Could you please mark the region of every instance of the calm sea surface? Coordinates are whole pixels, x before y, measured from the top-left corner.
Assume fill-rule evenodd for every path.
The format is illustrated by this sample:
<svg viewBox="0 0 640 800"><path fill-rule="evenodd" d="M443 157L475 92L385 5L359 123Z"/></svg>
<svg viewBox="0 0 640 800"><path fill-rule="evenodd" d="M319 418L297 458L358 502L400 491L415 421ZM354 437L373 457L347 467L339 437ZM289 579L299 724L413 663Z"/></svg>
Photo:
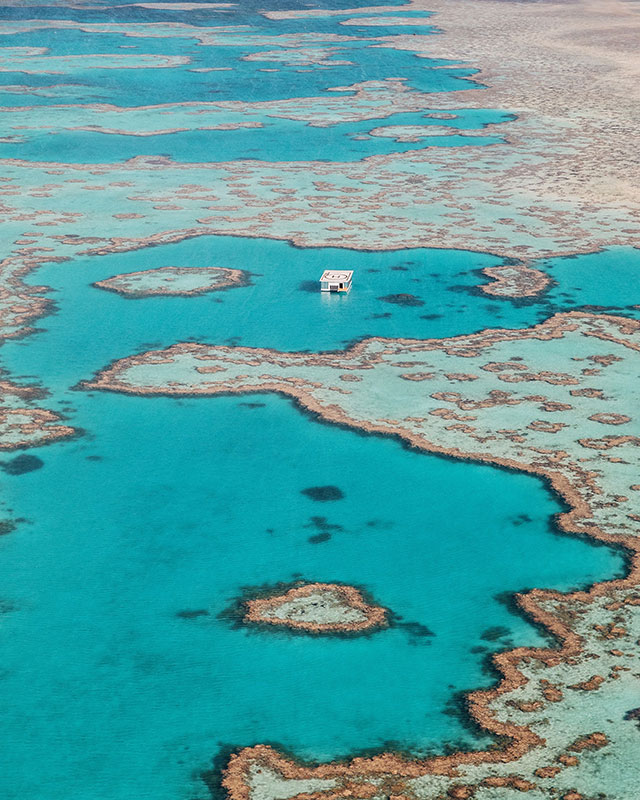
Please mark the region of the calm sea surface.
<svg viewBox="0 0 640 800"><path fill-rule="evenodd" d="M444 337L486 328L531 326L556 310L600 303L632 315L628 286L640 262L639 251L622 250L546 263L556 285L533 305L493 299L477 292L481 268L502 263L496 256L443 250L376 252L295 248L285 242L225 237L203 237L150 249L45 266L29 279L51 287L56 309L32 336L3 346L1 363L16 376L35 378L52 393L47 402L85 432L80 438L28 451L44 463L33 472L2 476L1 498L4 517L23 520L0 544L0 711L0 795L7 800L206 800L208 792L198 775L224 748L274 742L302 758L325 760L372 748L396 747L416 753L489 743L466 728L455 711L455 694L494 681L485 664L488 653L513 644L541 644L542 635L506 605L502 595L534 586L564 589L611 577L624 567L618 553L557 534L552 519L562 508L539 479L408 451L399 442L320 424L282 397L258 396L178 400L80 392L71 388L114 359L184 340L313 351L340 348L363 336ZM402 52L347 43L336 57L352 65L306 70L278 63L279 73L256 72L268 64L241 59L258 49L249 36L304 32L386 36L390 30L338 27L339 18L274 23L257 14L262 6L243 2L229 13L159 11L111 4L102 10L23 6L1 9L8 26L30 19L90 22L181 22L202 26L252 26L233 33L238 45L205 47L188 38L139 38L48 29L3 36L4 47L51 47L51 55L130 52L189 54L202 66L232 66L230 72L198 73L186 69L86 70L61 77L2 72L4 85L69 85L65 99L0 92L3 105L35 105L46 121L46 104L107 102L124 105L219 99L247 101L321 95L328 87L400 75L421 91L455 91L466 86L463 73ZM1 144L0 156L90 163L163 153L180 162L253 157L273 161L324 157L342 161L419 146L353 137L383 124L422 124L419 113L324 129L272 118L259 131L195 132L146 138L82 132L24 132L25 141ZM397 614L398 625L367 638L331 639L238 630L218 616L247 587L298 579L355 583ZM252 272L252 286L195 297L129 300L89 285L114 274L168 265L236 267ZM348 297L321 297L315 284L322 268L339 265L356 270L355 287ZM300 492L307 487L338 485L345 499L317 503ZM492 112L473 112L454 124L477 129L503 118ZM410 306L387 302L394 293L414 296ZM597 283L604 265L612 277L605 288Z"/></svg>

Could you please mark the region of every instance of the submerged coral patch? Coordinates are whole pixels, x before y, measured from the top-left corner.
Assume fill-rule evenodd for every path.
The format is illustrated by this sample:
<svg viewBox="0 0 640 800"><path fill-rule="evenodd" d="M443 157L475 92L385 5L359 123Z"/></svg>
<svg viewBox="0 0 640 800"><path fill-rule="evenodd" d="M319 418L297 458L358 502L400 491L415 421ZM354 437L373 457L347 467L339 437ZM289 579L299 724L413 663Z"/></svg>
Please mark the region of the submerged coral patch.
<svg viewBox="0 0 640 800"><path fill-rule="evenodd" d="M307 528L315 528L318 532L308 537L308 542L312 544L317 544L331 540L333 532L345 530L342 525L335 523L330 523L325 516L312 516L309 523L304 526Z"/></svg>
<svg viewBox="0 0 640 800"><path fill-rule="evenodd" d="M384 302L407 307L419 307L424 305L424 301L412 294L406 293L401 293L397 294L391 294L377 298Z"/></svg>
<svg viewBox="0 0 640 800"><path fill-rule="evenodd" d="M326 532L319 532L321 533L314 534L308 537L308 542L311 544L317 544L322 543L328 541L332 538L330 533Z"/></svg>
<svg viewBox="0 0 640 800"><path fill-rule="evenodd" d="M206 616L209 616L210 612L206 609L183 609L185 610L180 610L175 613L175 616L181 619L194 619Z"/></svg>
<svg viewBox="0 0 640 800"><path fill-rule="evenodd" d="M9 475L21 475L39 469L44 466L44 461L36 456L28 454L21 454L8 461L0 462L0 468Z"/></svg>
<svg viewBox="0 0 640 800"><path fill-rule="evenodd" d="M6 535L14 531L17 526L15 521L11 520L0 520L0 536Z"/></svg>
<svg viewBox="0 0 640 800"><path fill-rule="evenodd" d="M343 499L345 495L339 487L331 485L324 486L319 486L309 487L302 490L300 493L315 501L320 502L336 501Z"/></svg>

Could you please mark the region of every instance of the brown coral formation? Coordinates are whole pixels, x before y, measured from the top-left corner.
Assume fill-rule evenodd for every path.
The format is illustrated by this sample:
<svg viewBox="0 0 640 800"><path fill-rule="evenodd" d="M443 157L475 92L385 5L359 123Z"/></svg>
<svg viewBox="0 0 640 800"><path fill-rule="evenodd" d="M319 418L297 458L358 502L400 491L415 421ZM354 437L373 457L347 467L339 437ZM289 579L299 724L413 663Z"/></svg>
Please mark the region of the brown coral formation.
<svg viewBox="0 0 640 800"><path fill-rule="evenodd" d="M35 246L34 234L24 234L14 254L0 262L0 271L3 275L3 285L0 289L0 338L5 339L22 337L32 332L31 322L51 309L51 301L41 296L47 287L25 284L24 277L43 262L65 262L66 258L52 255L52 247ZM72 435L78 431L61 423L60 418L55 412L33 406L31 402L39 399L43 393L35 387L18 385L4 378L0 383L0 449L8 450L45 444Z"/></svg>
<svg viewBox="0 0 640 800"><path fill-rule="evenodd" d="M244 605L245 611L244 622L285 627L292 630L315 634L361 633L386 626L388 622L386 609L380 606L368 603L358 589L348 585L325 583L308 583L300 586L294 586L286 592L247 600Z"/></svg>
<svg viewBox="0 0 640 800"><path fill-rule="evenodd" d="M605 681L604 677L597 675L595 675L587 680L570 686L568 688L580 690L585 691L594 691L598 689Z"/></svg>
<svg viewBox="0 0 640 800"><path fill-rule="evenodd" d="M522 264L484 268L483 273L488 277L494 280L490 283L482 285L480 289L486 294L499 297L520 298L527 298L539 296L550 286L551 281L548 275L540 270Z"/></svg>
<svg viewBox="0 0 640 800"><path fill-rule="evenodd" d="M247 273L241 270L218 267L162 267L133 273L122 273L94 283L94 287L117 293L129 298L140 298L152 296L189 296L236 287L246 286L249 282Z"/></svg>
<svg viewBox="0 0 640 800"><path fill-rule="evenodd" d="M74 435L77 431L72 427L62 424L58 415L47 409L25 407L21 408L0 408L0 434L3 438L0 442L0 450L11 450L33 446L40 446L56 440Z"/></svg>
<svg viewBox="0 0 640 800"><path fill-rule="evenodd" d="M613 348L636 369L640 323L624 318L575 312L558 315L535 327L518 331L499 329L441 340L365 340L340 353L285 353L249 348L229 348L187 344L126 359L101 372L87 387L141 394L214 394L277 391L294 397L304 408L327 420L373 432L398 435L417 448L520 470L545 477L572 508L557 519L561 529L624 546L633 557L629 578L595 586L589 591L567 595L534 589L517 600L531 618L551 632L560 645L555 648L520 648L495 655L493 664L503 677L497 687L469 694L468 708L475 721L502 738L500 748L413 760L391 753L310 768L288 760L266 745L245 749L230 759L224 783L234 800L250 798L250 773L257 768L272 771L286 781L372 782L387 775L406 781L488 770L475 781L456 782L449 787L503 787L524 792L540 776L515 774L518 762L535 748L547 748L547 730L538 719L572 700L580 691L604 693L625 674L611 663L596 673L590 659L609 653L611 645L597 648L593 641L616 639L616 651L624 652L633 634L624 619L606 618L630 610L640 572L640 546L619 508L628 499L603 483L603 460L588 451L637 445L635 436L606 437L602 440L579 439L580 421L601 398L584 396L577 411L561 401L581 379L579 365L575 374L540 370L544 357L562 352L563 368L569 369L574 343L560 340L575 336ZM380 391L370 374L383 364L386 398L396 397L385 371L390 363L404 377L412 354L417 370L427 356L433 365L433 380L440 390L421 394L421 414L381 413L379 417L353 416L351 394L334 400L331 380L356 372L363 380L353 385L353 392ZM531 393L526 381L507 392L479 386L480 378L464 385L469 395L448 389L458 374L482 375L482 367L492 365L485 373L506 374L497 364L527 377L535 385L543 378L558 401ZM529 405L557 412L572 411L572 425L495 428L493 409L499 409L502 425L508 413L521 422ZM208 384L185 378L185 359L208 358L228 371ZM537 367L513 370L513 362L494 358L521 341ZM545 752L546 765L565 763L572 740ZM578 681L541 678L540 668L552 675L563 665L570 675L574 665L582 665ZM182 381L173 387L159 375L170 376L172 360L179 361ZM159 363L151 383L139 385L130 375L149 375L152 364ZM473 426L456 420L467 410L473 410ZM508 715L495 713L514 697L518 698ZM529 677L534 661L540 665L535 687ZM457 371L461 359L468 362L474 373ZM321 797L348 796L335 787ZM562 437L560 446L553 446L549 434ZM595 624L582 621L594 610ZM584 654L587 638L594 653ZM624 487L629 485L629 471L623 473ZM618 469L618 461L605 468ZM513 763L512 772L501 769ZM615 600L617 611L608 609Z"/></svg>
<svg viewBox="0 0 640 800"><path fill-rule="evenodd" d="M0 379L0 450L11 450L47 444L53 441L76 434L77 430L62 423L60 416L51 410L38 407L32 404L45 394L38 387L30 385L24 386L17 385L6 379Z"/></svg>
<svg viewBox="0 0 640 800"><path fill-rule="evenodd" d="M598 422L602 424L611 425L618 425L625 424L631 421L631 417L626 415L612 412L608 413L605 412L596 414L589 417L590 420Z"/></svg>
<svg viewBox="0 0 640 800"><path fill-rule="evenodd" d="M586 750L597 750L606 746L609 742L607 736L601 732L595 732L588 735L582 736L575 740L568 749L575 752L582 752Z"/></svg>

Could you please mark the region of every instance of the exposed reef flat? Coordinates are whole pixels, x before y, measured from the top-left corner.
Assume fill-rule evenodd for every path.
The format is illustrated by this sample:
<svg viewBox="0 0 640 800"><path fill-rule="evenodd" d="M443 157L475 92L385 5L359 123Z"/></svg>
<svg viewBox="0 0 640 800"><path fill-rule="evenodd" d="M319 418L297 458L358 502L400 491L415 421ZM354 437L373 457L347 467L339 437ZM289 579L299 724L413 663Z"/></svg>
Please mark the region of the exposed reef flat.
<svg viewBox="0 0 640 800"><path fill-rule="evenodd" d="M545 272L523 264L515 264L484 268L483 273L493 281L483 285L479 288L486 294L498 297L523 298L540 296L550 285L552 281Z"/></svg>
<svg viewBox="0 0 640 800"><path fill-rule="evenodd" d="M557 519L561 529L624 547L632 555L630 576L567 595L537 589L518 597L522 608L559 640L557 649L518 649L498 654L493 661L503 677L497 688L475 692L468 697L468 709L477 722L500 737L500 746L489 750L413 761L391 753L312 768L292 762L265 745L246 749L231 759L225 774L225 786L235 800L294 797L311 791L319 797L396 795L421 798L490 796L488 789L501 789L500 798L517 797L525 789L540 797L559 797L574 790L588 798L598 791L629 800L634 796L619 789L631 775L623 760L638 739L634 724L623 716L631 708L640 667L635 642L640 634L639 542L640 502L637 485L640 421L634 414L639 405L640 323L623 318L577 312L558 315L529 330L494 330L442 340L368 339L344 351L312 354L186 344L121 360L99 374L86 388L152 395L205 395L274 391L294 397L302 407L326 420L365 431L394 435L423 450L490 463L543 476L571 508Z"/></svg>
<svg viewBox="0 0 640 800"><path fill-rule="evenodd" d="M40 106L13 106L0 109L1 130L7 134L17 129L23 131L44 131L55 133L80 130L138 136L149 136L189 130L231 130L249 127L260 127L273 119L285 119L323 128L341 124L377 120L399 113L419 112L422 118L443 120L443 125L390 126L391 134L388 127L375 127L368 134L407 140L433 135L471 134L478 131L446 126L446 121L457 119L456 113L425 113L435 95L413 90L400 78L363 81L347 86L330 87L327 95L252 102L232 101L182 102L130 107L102 103L73 105L67 104ZM298 49L285 50L290 60L300 58ZM345 92L351 94L350 103L345 103ZM496 126L487 124L492 132L500 132ZM265 56L260 50L256 55ZM306 57L311 58L307 48Z"/></svg>
<svg viewBox="0 0 640 800"><path fill-rule="evenodd" d="M26 407L9 408L0 406L0 450L12 450L18 448L43 445L58 439L67 437L77 433L75 429L61 423L60 417L54 412L47 409Z"/></svg>
<svg viewBox="0 0 640 800"><path fill-rule="evenodd" d="M73 20L53 19L35 19L31 20L7 21L0 32L0 35L12 35L45 29L68 30L77 30L89 34L121 35L128 38L175 39L194 39L202 46L225 47L243 47L248 43L260 47L300 48L320 42L332 44L358 40L362 35L351 35L349 31L342 34L307 31L300 33L265 33L256 29L252 31L234 26L223 25L213 26L195 26L180 22L160 22L139 24L127 22L82 22Z"/></svg>
<svg viewBox="0 0 640 800"><path fill-rule="evenodd" d="M30 322L51 308L51 302L41 296L46 287L23 284L23 277L40 264L43 256L55 261L65 261L65 257L50 256L50 248L35 247L31 237L21 240L25 246L20 246L14 255L0 261L1 284L0 289L0 339L18 338L31 332ZM0 380L0 450L8 450L45 444L75 434L77 430L62 423L60 416L48 409L38 407L36 403L45 394L39 387L30 385L18 385L5 377Z"/></svg>
<svg viewBox="0 0 640 800"><path fill-rule="evenodd" d="M121 274L94 283L93 286L120 294L128 298L141 298L160 295L175 296L187 296L248 285L248 274L241 270L217 267L176 267L168 266L153 269Z"/></svg>
<svg viewBox="0 0 640 800"><path fill-rule="evenodd" d="M370 47L393 48L482 68L470 89L448 93L413 92L409 83L397 78L333 87L322 96L241 103L231 101L203 106L200 124L221 124L222 112L249 120L265 115L324 125L409 111L446 112L462 108L490 108L518 116L498 126L507 139L502 143L478 147L471 161L467 147L440 148L370 157L358 163L307 162L259 163L244 161L215 164L176 164L164 158L138 158L121 165L67 165L4 160L4 170L41 195L52 171L83 182L85 190L107 190L113 206L153 219L156 232L172 232L176 238L203 233L224 233L290 239L301 246L336 245L375 250L428 246L486 251L523 259L634 244L640 234L635 183L634 110L638 96L631 42L640 25L632 5L619 2L534 3L474 2L421 0L410 7L438 11L431 19L445 32L436 36L426 30L380 37ZM321 34L261 35L179 25L105 25L64 21L13 22L8 31L31 30L48 26L80 29L92 35L122 33L128 36L197 37L203 44L290 49L316 47ZM157 115L97 104L84 108L78 125L99 124L103 114L106 129L157 130ZM56 195L60 212L83 214L72 228L77 235L93 235L98 225L73 193ZM141 235L140 226L114 219L104 237L104 248L152 237ZM33 197L7 194L8 214L31 213ZM163 130L179 129L195 108L175 108ZM342 37L326 34L321 45L341 43ZM327 12L312 10L304 15L321 17ZM135 117L129 126L113 121ZM271 18L298 15L294 10Z"/></svg>
<svg viewBox="0 0 640 800"><path fill-rule="evenodd" d="M33 402L41 398L43 392L36 386L18 386L5 379L0 381L0 450L11 450L33 446L39 446L77 433L76 429L64 424L59 415L50 410L35 406Z"/></svg>
<svg viewBox="0 0 640 800"><path fill-rule="evenodd" d="M387 625L386 610L379 606L368 603L357 588L340 584L322 583L309 583L294 586L286 591L266 596L246 600L244 604L245 609L244 624L274 625L312 634L350 634L367 632Z"/></svg>
<svg viewBox="0 0 640 800"><path fill-rule="evenodd" d="M386 138L392 138L397 142L418 142L427 137L442 136L451 136L463 134L466 136L476 136L484 134L475 131L471 131L457 128L433 125L387 125L389 126L375 128L369 131L370 136Z"/></svg>
<svg viewBox="0 0 640 800"><path fill-rule="evenodd" d="M47 48L25 47L2 47L2 59L0 72L20 73L36 75L60 75L76 73L80 65L83 70L92 69L98 70L111 69L115 70L128 69L173 68L190 63L187 57L146 54L101 54L54 56L48 54Z"/></svg>

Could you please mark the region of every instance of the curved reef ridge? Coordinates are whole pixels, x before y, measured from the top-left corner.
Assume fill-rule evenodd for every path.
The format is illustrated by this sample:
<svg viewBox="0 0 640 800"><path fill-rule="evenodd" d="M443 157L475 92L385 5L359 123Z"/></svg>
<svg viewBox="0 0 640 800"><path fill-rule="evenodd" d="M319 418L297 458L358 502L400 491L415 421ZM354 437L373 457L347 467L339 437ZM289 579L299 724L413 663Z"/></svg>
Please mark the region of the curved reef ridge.
<svg viewBox="0 0 640 800"><path fill-rule="evenodd" d="M286 627L292 630L315 634L341 634L364 633L387 625L387 610L382 607L367 603L360 591L352 586L328 583L309 583L295 586L287 591L268 596L250 599L244 602L245 614L243 619L244 623Z"/></svg>
<svg viewBox="0 0 640 800"><path fill-rule="evenodd" d="M0 408L0 450L11 450L28 447L39 446L77 433L76 429L61 423L60 417L54 412L47 409L26 407L4 407Z"/></svg>
<svg viewBox="0 0 640 800"><path fill-rule="evenodd" d="M77 430L64 424L58 414L50 410L33 406L32 402L42 397L43 391L35 386L19 386L6 379L0 379L0 450L6 451L42 445L76 434Z"/></svg>
<svg viewBox="0 0 640 800"><path fill-rule="evenodd" d="M500 790L500 798L518 797L526 789L535 797L590 797L598 790L619 798L632 798L632 771L624 756L637 750L637 730L625 715L634 705L634 687L640 667L636 642L640 634L638 448L640 441L639 399L640 323L626 318L575 312L557 315L535 327L522 330L494 330L442 340L366 339L345 351L309 354L186 343L121 360L99 374L84 387L143 395L208 395L274 391L293 397L304 408L326 420L365 431L398 436L418 449L497 465L543 476L571 508L557 520L563 530L624 547L630 553L630 575L569 595L536 589L518 597L520 606L559 641L557 649L520 648L495 655L494 664L503 677L497 687L468 695L468 710L475 720L500 738L494 749L412 761L393 753L318 766L296 764L265 745L244 749L230 759L223 782L233 800L270 800L312 795L317 798L390 796L428 798L494 797L488 790Z"/></svg>
<svg viewBox="0 0 640 800"><path fill-rule="evenodd" d="M482 285L480 289L486 294L497 297L524 298L536 297L544 293L551 284L551 280L547 274L542 271L523 264L515 264L511 265L502 265L494 267L486 267L482 271L486 276L492 279L490 283Z"/></svg>
<svg viewBox="0 0 640 800"><path fill-rule="evenodd" d="M94 287L114 292L128 298L142 298L152 296L187 296L249 285L248 274L241 270L218 267L183 267L167 266L159 268L121 274L93 283Z"/></svg>
<svg viewBox="0 0 640 800"><path fill-rule="evenodd" d="M48 255L51 248L36 247L33 238L26 235L21 239L22 245L15 254L0 261L0 340L25 336L32 332L31 321L51 309L51 301L41 296L46 287L24 284L23 279L28 273L39 266L45 257L52 262L64 262L67 258ZM40 387L17 385L5 377L0 379L0 450L11 450L41 445L76 434L78 430L62 423L60 416L51 410L35 406L33 402L42 398L45 393Z"/></svg>

